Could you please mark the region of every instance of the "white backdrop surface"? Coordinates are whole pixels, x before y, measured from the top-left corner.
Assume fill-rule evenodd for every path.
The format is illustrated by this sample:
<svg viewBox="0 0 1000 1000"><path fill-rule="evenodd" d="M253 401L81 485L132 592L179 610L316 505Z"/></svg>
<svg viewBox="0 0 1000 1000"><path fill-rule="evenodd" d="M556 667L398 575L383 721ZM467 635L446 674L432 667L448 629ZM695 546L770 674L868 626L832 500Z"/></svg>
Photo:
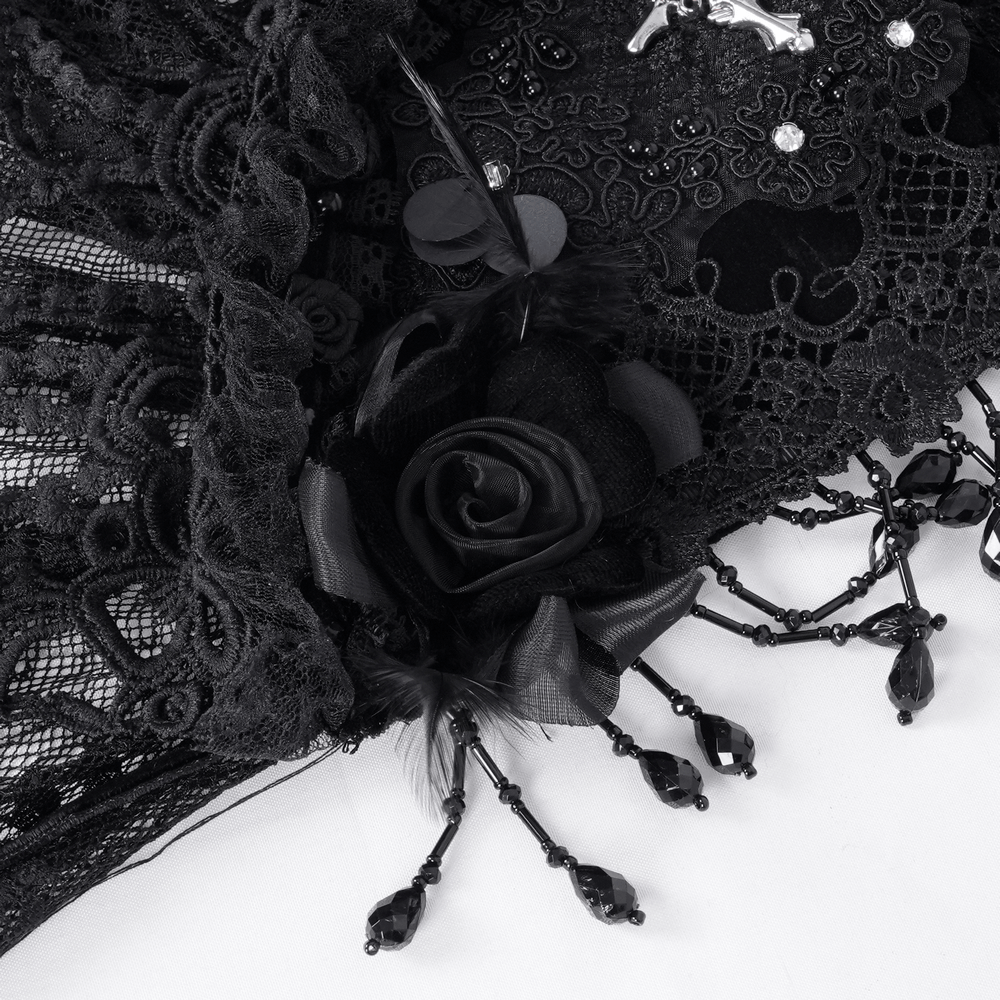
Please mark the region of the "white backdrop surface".
<svg viewBox="0 0 1000 1000"><path fill-rule="evenodd" d="M920 596L930 611L946 613L950 625L930 642L937 669L937 697L909 728L899 727L883 690L894 652L855 639L841 650L824 643L763 650L701 622L685 618L648 653L649 662L707 709L745 724L757 742L756 779L721 776L704 766L689 721L672 717L668 704L634 673L627 673L615 721L642 745L686 755L704 771L709 811L671 810L650 794L634 761L614 757L599 730L551 729L551 739L491 738L489 748L551 835L582 860L621 872L637 887L645 926L602 926L575 897L565 873L547 868L539 849L471 761L466 819L444 862L442 883L429 888L425 919L408 949L371 958L362 953L364 916L376 900L406 886L443 826L421 809L392 736L370 742L353 757L337 755L183 838L155 861L99 887L56 915L0 961L0 1000L259 1000L292 997L509 998L671 997L680 1000L985 1000L997 997L1000 867L998 859L1000 584L982 573L977 555L981 529L927 528L911 559ZM745 529L716 547L749 587L786 606L817 607L867 567L868 518L806 532L776 522ZM856 621L900 599L897 580L889 577L835 620ZM709 580L700 600L743 621L763 619ZM963 392L968 418L959 425L987 444L979 409ZM860 466L830 484L861 490ZM993 372L982 381L1000 400L1000 378ZM214 802L209 812L245 793L249 785ZM905 464L874 448L895 473Z"/></svg>

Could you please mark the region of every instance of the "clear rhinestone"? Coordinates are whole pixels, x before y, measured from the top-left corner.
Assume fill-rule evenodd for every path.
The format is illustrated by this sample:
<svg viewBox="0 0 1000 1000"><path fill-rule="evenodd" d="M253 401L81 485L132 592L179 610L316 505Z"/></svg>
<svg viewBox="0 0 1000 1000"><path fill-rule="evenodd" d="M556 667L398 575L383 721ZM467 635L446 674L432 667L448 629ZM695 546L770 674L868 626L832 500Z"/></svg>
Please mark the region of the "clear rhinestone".
<svg viewBox="0 0 1000 1000"><path fill-rule="evenodd" d="M888 43L893 47L899 49L904 48L908 48L913 45L916 37L913 27L905 20L897 20L890 23L886 30L885 37Z"/></svg>
<svg viewBox="0 0 1000 1000"><path fill-rule="evenodd" d="M772 133L772 141L779 150L788 153L797 152L805 143L805 133L795 123L789 122L776 127Z"/></svg>

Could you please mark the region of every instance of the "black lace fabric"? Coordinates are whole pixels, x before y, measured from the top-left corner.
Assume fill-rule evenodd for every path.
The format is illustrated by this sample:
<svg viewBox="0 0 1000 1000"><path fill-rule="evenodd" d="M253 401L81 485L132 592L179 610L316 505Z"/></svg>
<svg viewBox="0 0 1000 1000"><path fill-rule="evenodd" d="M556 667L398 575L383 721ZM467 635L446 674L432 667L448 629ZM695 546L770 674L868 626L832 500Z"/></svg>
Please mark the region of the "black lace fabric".
<svg viewBox="0 0 1000 1000"><path fill-rule="evenodd" d="M640 6L623 0L488 2L477 0L156 0L13 0L0 9L0 952L213 796L273 762L376 733L393 713L367 703L364 682L344 664L354 651L411 649L413 632L399 615L332 599L314 587L295 491L302 463L343 430L383 329L442 290L475 287L485 279L479 264L435 268L418 260L400 238L399 207L417 186L454 173L393 65L383 32L395 28L484 154L508 164L515 190L549 196L568 216L570 251L629 246L641 259L633 317L616 349L618 359L644 358L688 391L703 426L704 456L660 476L642 533L646 555L678 570L701 564L709 537L765 515L877 437L899 455L957 414L956 390L1000 358L1000 82L1000 12L988 0L799 0L818 42L810 57L767 57L757 36L692 22L665 34L642 60L624 52ZM791 120L807 134L806 152L793 163L772 144L773 128ZM921 43L895 52L881 42L887 23L903 17L917 27Z"/></svg>

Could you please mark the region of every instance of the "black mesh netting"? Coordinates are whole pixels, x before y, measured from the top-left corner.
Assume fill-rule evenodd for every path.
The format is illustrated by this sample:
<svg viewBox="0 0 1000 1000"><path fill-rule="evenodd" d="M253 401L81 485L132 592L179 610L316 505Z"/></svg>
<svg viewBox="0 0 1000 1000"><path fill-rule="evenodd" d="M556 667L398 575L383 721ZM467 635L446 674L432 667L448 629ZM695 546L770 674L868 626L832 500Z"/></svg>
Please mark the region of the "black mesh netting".
<svg viewBox="0 0 1000 1000"><path fill-rule="evenodd" d="M519 190L550 196L568 215L570 249L631 245L643 256L634 319L619 350L663 369L691 394L705 434L705 457L659 480L642 532L646 553L676 567L698 565L709 536L765 514L877 436L901 452L958 412L954 393L969 378L1000 361L1000 208L997 204L1000 15L991 1L803 0L797 6L816 27L818 53L804 60L763 58L756 37L693 24L666 37L647 62L627 62L621 42L634 28L634 2L415 0L8 0L0 10L0 952L212 796L269 764L379 729L386 712L365 707L363 684L346 669L340 654L372 646L406 650L413 630L390 613L332 600L314 588L294 490L303 459L341 427L379 333L435 290L475 286L479 267L433 268L418 261L399 240L399 205L415 186L450 172L413 98L402 90L382 32L395 27L488 155L506 161ZM911 16L930 41L890 58L873 41L890 18ZM792 116L815 137L793 170L773 151L771 129ZM337 334L310 297L317 280L336 304Z"/></svg>

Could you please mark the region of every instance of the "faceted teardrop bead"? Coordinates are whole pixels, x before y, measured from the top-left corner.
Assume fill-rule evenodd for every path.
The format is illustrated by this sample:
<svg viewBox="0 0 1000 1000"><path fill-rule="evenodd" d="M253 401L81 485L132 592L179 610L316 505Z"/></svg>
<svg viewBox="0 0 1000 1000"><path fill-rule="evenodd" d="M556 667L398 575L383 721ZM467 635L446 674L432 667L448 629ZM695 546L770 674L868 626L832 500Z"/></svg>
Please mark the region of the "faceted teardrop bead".
<svg viewBox="0 0 1000 1000"><path fill-rule="evenodd" d="M393 950L401 948L410 942L419 924L425 908L426 898L423 888L411 886L379 901L368 914L366 925L368 939L375 941L384 949Z"/></svg>
<svg viewBox="0 0 1000 1000"><path fill-rule="evenodd" d="M703 781L699 770L687 760L666 752L644 750L637 756L645 780L663 802L674 808L689 806L702 791Z"/></svg>
<svg viewBox="0 0 1000 1000"><path fill-rule="evenodd" d="M930 449L922 452L913 459L900 474L894 484L903 498L909 498L942 493L953 484L960 457L953 453L938 449Z"/></svg>
<svg viewBox="0 0 1000 1000"><path fill-rule="evenodd" d="M704 714L694 723L696 739L710 765L719 773L728 774L747 773L749 777L755 772L751 765L755 755L754 742L748 732L741 726L717 715Z"/></svg>
<svg viewBox="0 0 1000 1000"><path fill-rule="evenodd" d="M879 519L873 528L871 541L869 547L869 562L871 570L879 577L883 577L895 567L896 559L894 555L886 552L884 541L885 525L884 520ZM901 525L900 534L906 543L908 552L916 545L920 537L919 528Z"/></svg>
<svg viewBox="0 0 1000 1000"><path fill-rule="evenodd" d="M957 482L945 493L940 497L936 505L938 512L938 523L953 527L962 527L980 523L988 516L992 503L992 497L987 487L975 480L964 479Z"/></svg>
<svg viewBox="0 0 1000 1000"><path fill-rule="evenodd" d="M858 634L868 641L878 645L889 646L902 646L913 637L913 631L908 619L908 610L904 604L896 603L866 618L857 626Z"/></svg>
<svg viewBox="0 0 1000 1000"><path fill-rule="evenodd" d="M926 643L923 639L914 638L901 649L895 660L886 684L886 691L892 704L901 710L916 711L926 706L934 696L934 673L933 663Z"/></svg>
<svg viewBox="0 0 1000 1000"><path fill-rule="evenodd" d="M984 570L995 579L1000 580L1000 507L996 507L985 525L983 538L980 548L980 557Z"/></svg>
<svg viewBox="0 0 1000 1000"><path fill-rule="evenodd" d="M609 924L621 922L628 919L636 910L637 898L635 888L621 875L597 866L587 865L577 865L569 872L576 895L590 907L592 913L601 921Z"/></svg>

